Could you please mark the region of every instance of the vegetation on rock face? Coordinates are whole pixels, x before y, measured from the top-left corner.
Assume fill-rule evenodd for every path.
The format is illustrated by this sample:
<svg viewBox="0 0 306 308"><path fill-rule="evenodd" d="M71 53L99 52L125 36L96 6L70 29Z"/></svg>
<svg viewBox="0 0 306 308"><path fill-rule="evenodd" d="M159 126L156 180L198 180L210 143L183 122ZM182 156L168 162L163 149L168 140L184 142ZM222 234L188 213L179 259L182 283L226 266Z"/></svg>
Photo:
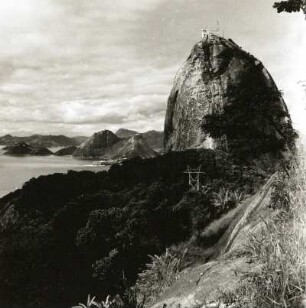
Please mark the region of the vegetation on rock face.
<svg viewBox="0 0 306 308"><path fill-rule="evenodd" d="M229 104L225 105L223 111L204 116L202 124L203 131L213 138L218 139L226 138L227 150L234 153L240 157L258 157L263 154L268 153L272 153L276 154L287 149L288 147L292 149L297 135L292 127L288 112L284 108L279 102L282 100L280 92L272 88L265 87L262 80L258 80L256 71L259 69L254 66L254 72L244 79L243 83L238 86L234 85L229 88L228 96L230 100ZM259 117L261 120L261 126L256 122Z"/></svg>
<svg viewBox="0 0 306 308"><path fill-rule="evenodd" d="M222 188L232 191L239 190L246 194L251 193L263 182L265 175L258 173L254 165L248 165L234 160L230 155L220 152L208 150L191 151L172 153L149 160L136 159L126 162L121 166L113 166L109 172L94 173L86 171L80 172L71 171L66 174L56 174L33 179L26 183L23 188L1 199L0 228L0 306L8 307L13 303L18 307L66 307L93 293L104 299L108 295L120 294L124 296L123 282L127 281L129 286L135 283L138 274L150 260L148 255L162 254L167 247L188 240L195 234L199 234L213 220L220 217L228 208L215 207L214 194ZM205 188L204 192L189 192L187 177L184 173L187 165L196 166L201 165L205 173L200 180Z"/></svg>

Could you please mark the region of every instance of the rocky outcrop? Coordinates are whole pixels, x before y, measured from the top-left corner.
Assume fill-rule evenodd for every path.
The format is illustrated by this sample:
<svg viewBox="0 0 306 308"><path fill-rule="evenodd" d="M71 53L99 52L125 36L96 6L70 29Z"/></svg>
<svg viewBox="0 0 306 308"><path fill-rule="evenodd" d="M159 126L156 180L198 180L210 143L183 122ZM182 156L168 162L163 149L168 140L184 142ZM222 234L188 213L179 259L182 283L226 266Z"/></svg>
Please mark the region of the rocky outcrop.
<svg viewBox="0 0 306 308"><path fill-rule="evenodd" d="M28 155L45 156L54 154L51 151L44 147L35 147L28 144L22 142L18 144L13 146L9 146L5 148L6 150L7 151L3 154L6 155Z"/></svg>
<svg viewBox="0 0 306 308"><path fill-rule="evenodd" d="M241 151L248 154L259 154L278 151L292 145L292 141L295 136L286 105L272 78L261 62L243 50L231 40L228 40L210 33L194 46L189 57L176 74L173 87L168 102L165 123L165 137L164 141L165 151L179 151L191 148L203 148L220 149L228 151Z"/></svg>
<svg viewBox="0 0 306 308"><path fill-rule="evenodd" d="M89 140L84 143L75 151L73 155L76 157L85 158L90 158L103 157L106 151L110 148L115 144L119 142L121 140L115 134L108 130L104 130L93 134L93 135Z"/></svg>

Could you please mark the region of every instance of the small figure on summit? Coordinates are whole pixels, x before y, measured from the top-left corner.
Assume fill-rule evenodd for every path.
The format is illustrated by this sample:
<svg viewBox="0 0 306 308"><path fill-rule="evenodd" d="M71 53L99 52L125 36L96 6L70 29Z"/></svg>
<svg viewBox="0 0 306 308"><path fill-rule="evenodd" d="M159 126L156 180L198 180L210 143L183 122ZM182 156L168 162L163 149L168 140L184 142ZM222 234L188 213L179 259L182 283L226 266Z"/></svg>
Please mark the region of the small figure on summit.
<svg viewBox="0 0 306 308"><path fill-rule="evenodd" d="M207 29L204 29L203 27L202 32L202 37L203 39L207 39L213 34L212 31L211 31Z"/></svg>

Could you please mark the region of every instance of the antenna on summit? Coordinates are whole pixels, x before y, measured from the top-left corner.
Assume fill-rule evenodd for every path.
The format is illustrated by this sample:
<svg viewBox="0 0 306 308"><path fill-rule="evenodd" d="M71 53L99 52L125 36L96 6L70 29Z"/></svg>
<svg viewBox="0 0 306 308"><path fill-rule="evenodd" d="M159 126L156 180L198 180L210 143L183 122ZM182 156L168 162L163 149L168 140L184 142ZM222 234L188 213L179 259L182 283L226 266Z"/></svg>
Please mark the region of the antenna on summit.
<svg viewBox="0 0 306 308"><path fill-rule="evenodd" d="M219 19L217 19L216 25L216 29L212 31L217 35L220 35L221 33L221 31ZM224 34L224 31L223 32Z"/></svg>
<svg viewBox="0 0 306 308"><path fill-rule="evenodd" d="M224 36L225 38L225 31L223 30L221 30L220 23L218 19L217 21L217 28L215 32L216 34L220 36L221 34L223 38Z"/></svg>
<svg viewBox="0 0 306 308"><path fill-rule="evenodd" d="M220 31L220 24L218 18L217 21L217 25L216 32L219 33Z"/></svg>

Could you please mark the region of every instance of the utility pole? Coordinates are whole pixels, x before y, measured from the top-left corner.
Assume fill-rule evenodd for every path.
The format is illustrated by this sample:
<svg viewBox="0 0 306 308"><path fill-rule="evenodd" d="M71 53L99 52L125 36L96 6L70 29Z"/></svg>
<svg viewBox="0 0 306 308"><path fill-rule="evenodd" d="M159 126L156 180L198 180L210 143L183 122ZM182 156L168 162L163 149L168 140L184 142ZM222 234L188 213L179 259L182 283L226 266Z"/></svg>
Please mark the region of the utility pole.
<svg viewBox="0 0 306 308"><path fill-rule="evenodd" d="M200 174L201 174L205 173L201 171L201 164L200 166L194 169L193 169L189 166L187 166L187 170L183 173L188 174L189 180L189 185L191 189L192 190L196 191L200 191Z"/></svg>

